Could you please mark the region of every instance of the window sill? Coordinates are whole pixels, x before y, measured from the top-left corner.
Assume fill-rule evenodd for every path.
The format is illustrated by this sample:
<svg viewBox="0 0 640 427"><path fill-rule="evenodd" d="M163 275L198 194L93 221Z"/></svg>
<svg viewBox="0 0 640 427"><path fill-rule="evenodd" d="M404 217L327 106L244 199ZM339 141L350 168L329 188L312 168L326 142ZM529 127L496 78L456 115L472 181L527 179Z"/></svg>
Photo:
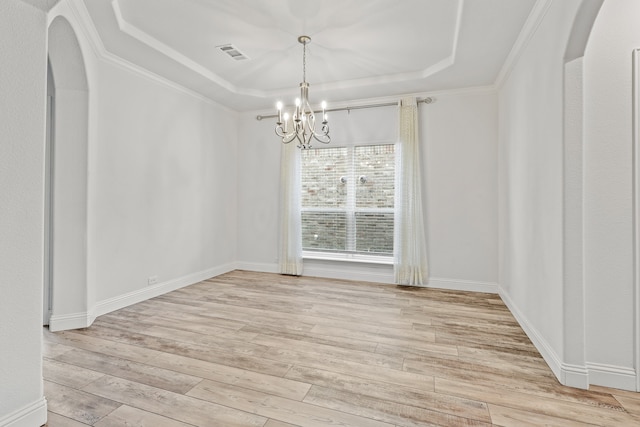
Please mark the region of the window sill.
<svg viewBox="0 0 640 427"><path fill-rule="evenodd" d="M376 256L357 254L329 253L303 251L303 259L346 262L360 263L389 265L393 265L393 256Z"/></svg>

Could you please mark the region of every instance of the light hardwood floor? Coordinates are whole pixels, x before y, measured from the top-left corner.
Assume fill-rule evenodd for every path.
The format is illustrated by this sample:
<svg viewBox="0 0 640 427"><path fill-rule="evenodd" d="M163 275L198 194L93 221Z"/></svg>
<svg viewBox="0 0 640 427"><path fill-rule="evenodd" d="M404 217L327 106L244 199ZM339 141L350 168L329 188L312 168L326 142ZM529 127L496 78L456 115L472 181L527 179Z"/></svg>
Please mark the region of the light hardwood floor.
<svg viewBox="0 0 640 427"><path fill-rule="evenodd" d="M55 333L44 330L44 375L50 427L181 426L259 426L270 427L303 426L566 426L585 425L640 426L640 394L596 387L586 391L561 386L498 296L486 294L400 287L389 285L235 271L100 317L87 329Z"/></svg>

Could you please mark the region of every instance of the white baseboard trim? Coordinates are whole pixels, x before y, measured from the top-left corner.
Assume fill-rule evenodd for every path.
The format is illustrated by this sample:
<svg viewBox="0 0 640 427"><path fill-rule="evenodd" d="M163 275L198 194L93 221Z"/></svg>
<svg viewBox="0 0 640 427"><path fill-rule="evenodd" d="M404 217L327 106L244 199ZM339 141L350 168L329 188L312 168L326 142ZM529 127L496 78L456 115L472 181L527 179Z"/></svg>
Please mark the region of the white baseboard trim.
<svg viewBox="0 0 640 427"><path fill-rule="evenodd" d="M631 391L636 391L636 371L631 368L586 362L585 366L563 363L547 342L518 309L510 298L500 287L499 294L520 325L549 366L560 383L567 386L583 389L588 389L590 385L596 385Z"/></svg>
<svg viewBox="0 0 640 427"><path fill-rule="evenodd" d="M561 368L561 378L559 379L560 383L567 386L581 389L585 389L585 390L589 388L589 371L586 366L568 364L566 363L562 363Z"/></svg>
<svg viewBox="0 0 640 427"><path fill-rule="evenodd" d="M102 301L96 304L93 310L95 317L132 305L181 288L231 271L237 268L235 263L230 263L224 265L215 267L164 282L151 286L146 287L132 292Z"/></svg>
<svg viewBox="0 0 640 427"><path fill-rule="evenodd" d="M362 267L362 263L350 262L319 260L305 260L303 268L303 276L327 278L343 280L350 280L392 284L394 283L393 270L388 271L390 266L376 265L370 268L368 266ZM259 272L274 273L279 273L279 267L277 263L265 263L237 262L237 269Z"/></svg>
<svg viewBox="0 0 640 427"><path fill-rule="evenodd" d="M236 263L229 263L191 274L137 290L102 301L93 306L89 312L77 313L62 315L52 315L49 322L49 329L54 332L58 331L85 328L90 326L96 317L149 299L216 276L235 270L237 267Z"/></svg>
<svg viewBox="0 0 640 427"><path fill-rule="evenodd" d="M305 260L303 270L303 276L327 278L333 279L371 282L389 284L395 284L394 280L393 267L389 265L373 264L372 265L353 262L340 262L320 260Z"/></svg>
<svg viewBox="0 0 640 427"><path fill-rule="evenodd" d="M45 424L47 420L47 403L45 398L41 397L40 399L17 410L7 415L0 419L0 427L28 427L41 426Z"/></svg>
<svg viewBox="0 0 640 427"><path fill-rule="evenodd" d="M499 294L505 304L544 359L558 380L563 384L563 379L567 376L563 375L562 362L555 352L547 342L535 328L531 325L526 317L519 311L517 307L508 295L499 287Z"/></svg>
<svg viewBox="0 0 640 427"><path fill-rule="evenodd" d="M305 260L303 270L302 276L327 278L343 280L351 280L393 284L393 273L370 271L364 271L365 268L358 268L358 263L337 261L317 260ZM277 263L263 263L237 262L237 269L250 271L272 273L279 273L279 268Z"/></svg>
<svg viewBox="0 0 640 427"><path fill-rule="evenodd" d="M429 279L426 287L450 290L455 290L488 293L497 294L499 289L497 283L483 282L472 281L455 279L437 278L434 277Z"/></svg>
<svg viewBox="0 0 640 427"><path fill-rule="evenodd" d="M520 312L511 299L499 286L499 295L541 355L556 377L562 385L583 389L588 389L591 381L590 371L587 366L564 363L548 343L537 330L533 327L525 316Z"/></svg>
<svg viewBox="0 0 640 427"><path fill-rule="evenodd" d="M274 263L273 264L269 263L262 263L246 262L240 261L236 263L236 269L241 270L245 270L254 272L275 273L279 273L278 264Z"/></svg>
<svg viewBox="0 0 640 427"><path fill-rule="evenodd" d="M591 384L636 392L636 371L632 368L593 363L587 363L587 366L589 374L589 380Z"/></svg>
<svg viewBox="0 0 640 427"><path fill-rule="evenodd" d="M91 325L95 319L95 316L90 312L80 312L61 315L51 314L49 321L49 330L53 332L76 329L85 328Z"/></svg>
<svg viewBox="0 0 640 427"><path fill-rule="evenodd" d="M337 279L363 281L390 284L395 284L393 269L392 265L378 264L372 264L314 259L304 261L303 276L308 276ZM430 278L426 287L453 290L457 290L497 294L499 289L497 283L440 278ZM258 272L275 273L279 272L278 264L244 262L240 261L236 265L237 269Z"/></svg>

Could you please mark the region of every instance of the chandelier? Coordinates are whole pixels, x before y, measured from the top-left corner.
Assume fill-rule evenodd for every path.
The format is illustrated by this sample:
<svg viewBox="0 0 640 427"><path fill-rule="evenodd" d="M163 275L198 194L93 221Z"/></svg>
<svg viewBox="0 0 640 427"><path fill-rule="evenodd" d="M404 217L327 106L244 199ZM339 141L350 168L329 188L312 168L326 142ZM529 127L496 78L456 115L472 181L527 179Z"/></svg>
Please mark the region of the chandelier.
<svg viewBox="0 0 640 427"><path fill-rule="evenodd" d="M282 102L278 102L276 107L278 112L277 116L278 118L275 129L275 133L281 138L283 143L287 144L294 140L298 141L298 148L303 149L310 149L312 139L325 144L330 143L329 128L326 110L326 101L321 103L322 113L321 129L316 131L316 117L315 113L310 106L308 97L309 85L306 81L306 45L311 42L311 37L302 35L298 37L298 42L303 45L303 80L300 84L300 98L296 98L294 111L291 116L286 112L282 112L283 106Z"/></svg>

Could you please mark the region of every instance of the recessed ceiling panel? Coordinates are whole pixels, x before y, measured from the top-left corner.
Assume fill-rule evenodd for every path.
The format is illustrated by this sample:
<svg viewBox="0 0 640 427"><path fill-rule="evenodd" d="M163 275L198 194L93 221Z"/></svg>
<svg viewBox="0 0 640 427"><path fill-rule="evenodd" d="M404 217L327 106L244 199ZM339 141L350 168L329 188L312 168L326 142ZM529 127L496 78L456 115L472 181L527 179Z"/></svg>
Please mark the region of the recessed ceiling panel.
<svg viewBox="0 0 640 427"><path fill-rule="evenodd" d="M291 82L302 79L302 46L296 41L299 35L308 35L313 39L307 48L308 81L326 83L416 72L421 72L452 55L457 28L456 19L459 2L454 0L381 0L364 2L360 0L327 1L273 0L116 0L124 24L122 29L156 47L168 47L167 51L179 52L194 63L200 65L239 89L251 89L270 91L291 86ZM233 44L251 60L238 62L221 53L216 46Z"/></svg>
<svg viewBox="0 0 640 427"><path fill-rule="evenodd" d="M274 97L294 95L302 78L302 45L296 40L301 34L313 38L307 48L307 79L315 97L324 94L335 100L345 97L363 98L491 84L516 40L536 0L82 0L106 49L116 55L236 109L248 109L272 104ZM238 60L219 47L229 45L246 59Z"/></svg>

